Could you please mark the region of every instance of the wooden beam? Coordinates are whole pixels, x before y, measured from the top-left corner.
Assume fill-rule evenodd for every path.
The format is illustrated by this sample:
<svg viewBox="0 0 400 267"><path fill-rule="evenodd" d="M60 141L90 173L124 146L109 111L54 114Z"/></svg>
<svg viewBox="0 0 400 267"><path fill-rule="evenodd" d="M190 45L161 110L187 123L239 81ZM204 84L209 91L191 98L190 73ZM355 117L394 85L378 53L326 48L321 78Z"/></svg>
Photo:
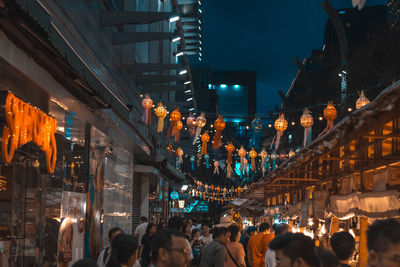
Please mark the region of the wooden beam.
<svg viewBox="0 0 400 267"><path fill-rule="evenodd" d="M302 178L278 178L271 183L274 183L278 181L293 181L310 182L314 182L318 181L318 179Z"/></svg>
<svg viewBox="0 0 400 267"><path fill-rule="evenodd" d="M149 84L156 83L170 82L177 81L181 81L186 80L186 75L153 75L149 74L147 75L138 75L136 78L136 84L139 85Z"/></svg>
<svg viewBox="0 0 400 267"><path fill-rule="evenodd" d="M179 91L184 90L184 86L180 85L144 85L142 91L144 93L161 93L171 91Z"/></svg>
<svg viewBox="0 0 400 267"><path fill-rule="evenodd" d="M161 40L172 39L176 34L168 32L113 32L112 35L113 44L124 44L135 43Z"/></svg>
<svg viewBox="0 0 400 267"><path fill-rule="evenodd" d="M363 135L364 138L369 138L382 139L391 138L396 139L400 139L400 135L395 134L381 135L376 134L373 134L369 135Z"/></svg>
<svg viewBox="0 0 400 267"><path fill-rule="evenodd" d="M103 11L100 16L100 25L103 26L117 25L130 24L147 24L160 21L165 20L172 16L172 12L148 12L126 11Z"/></svg>

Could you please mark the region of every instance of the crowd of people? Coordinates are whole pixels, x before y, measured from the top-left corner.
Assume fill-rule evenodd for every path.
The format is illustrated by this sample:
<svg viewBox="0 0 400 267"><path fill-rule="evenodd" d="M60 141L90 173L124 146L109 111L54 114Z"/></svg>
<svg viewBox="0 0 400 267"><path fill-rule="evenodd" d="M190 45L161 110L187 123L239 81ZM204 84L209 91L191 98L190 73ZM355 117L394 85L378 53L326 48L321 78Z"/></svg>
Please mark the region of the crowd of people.
<svg viewBox="0 0 400 267"><path fill-rule="evenodd" d="M231 222L228 216L221 218L220 223L211 228L206 221L199 224L194 220L184 220L178 217L171 218L168 223L161 221L158 226L147 222L147 218L141 217L141 223L136 229L134 235L128 235L118 228L111 229L108 236L111 246L104 249L99 255L96 263L86 259L75 263L74 267L92 266L105 267L244 267L284 267L288 266L307 267L345 267L354 266L354 258L356 251L356 243L354 238L349 232L343 231L335 233L330 238L329 247L321 248L316 247L313 239L300 233L292 233L290 225L283 223L271 226L267 223L262 223L257 227L248 227L242 230L240 225ZM368 267L385 267L400 266L400 223L394 219L388 219L374 222L367 230Z"/></svg>

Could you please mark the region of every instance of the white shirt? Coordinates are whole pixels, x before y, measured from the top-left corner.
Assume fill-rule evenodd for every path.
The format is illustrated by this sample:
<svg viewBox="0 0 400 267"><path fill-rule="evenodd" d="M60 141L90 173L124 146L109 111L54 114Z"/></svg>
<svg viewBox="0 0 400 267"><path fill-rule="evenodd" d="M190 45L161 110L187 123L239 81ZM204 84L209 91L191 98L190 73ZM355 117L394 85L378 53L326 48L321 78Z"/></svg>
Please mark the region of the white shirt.
<svg viewBox="0 0 400 267"><path fill-rule="evenodd" d="M274 250L268 249L265 256L265 267L276 267L276 263L275 252Z"/></svg>
<svg viewBox="0 0 400 267"><path fill-rule="evenodd" d="M135 230L135 234L138 235L139 243L140 245L141 243L142 237L145 235L148 223L146 222L144 223L143 223L137 226Z"/></svg>
<svg viewBox="0 0 400 267"><path fill-rule="evenodd" d="M207 244L213 241L212 235L211 233L208 237L202 236L204 235L200 236L200 239L205 243L203 244Z"/></svg>
<svg viewBox="0 0 400 267"><path fill-rule="evenodd" d="M97 266L100 267L104 267L106 266L111 254L111 248L107 248L104 249L102 250L98 257L97 262ZM107 255L107 257L105 261L104 262L104 258L105 250L107 249L108 250Z"/></svg>

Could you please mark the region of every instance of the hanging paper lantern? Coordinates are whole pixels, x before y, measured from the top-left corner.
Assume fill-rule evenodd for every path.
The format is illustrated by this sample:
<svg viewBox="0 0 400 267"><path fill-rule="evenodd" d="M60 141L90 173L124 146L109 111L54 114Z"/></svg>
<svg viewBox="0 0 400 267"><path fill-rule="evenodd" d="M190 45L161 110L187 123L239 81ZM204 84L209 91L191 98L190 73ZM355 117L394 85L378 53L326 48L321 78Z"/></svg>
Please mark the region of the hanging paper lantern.
<svg viewBox="0 0 400 267"><path fill-rule="evenodd" d="M218 161L215 160L214 163L214 174L220 175L219 174L219 165Z"/></svg>
<svg viewBox="0 0 400 267"><path fill-rule="evenodd" d="M291 147L289 154L288 153L289 157L291 157L295 155L295 153Z"/></svg>
<svg viewBox="0 0 400 267"><path fill-rule="evenodd" d="M214 191L215 188L213 184L210 186L211 191Z"/></svg>
<svg viewBox="0 0 400 267"><path fill-rule="evenodd" d="M170 142L168 146L169 157L172 157L172 146Z"/></svg>
<svg viewBox="0 0 400 267"><path fill-rule="evenodd" d="M279 157L277 153L275 152L277 151L273 151L273 153L271 155L272 165L272 169L275 169L276 167L276 161L278 158Z"/></svg>
<svg viewBox="0 0 400 267"><path fill-rule="evenodd" d="M144 109L143 118L143 120L146 125L150 125L151 123L151 109L153 106L153 102L150 98L148 94L146 94L144 99L142 101L142 105Z"/></svg>
<svg viewBox="0 0 400 267"><path fill-rule="evenodd" d="M244 173L248 173L248 162L247 158L244 158L243 163L244 161Z"/></svg>
<svg viewBox="0 0 400 267"><path fill-rule="evenodd" d="M206 131L201 137L202 144L201 155L203 155L207 154L207 143L209 142L210 138L209 134L208 136L208 131Z"/></svg>
<svg viewBox="0 0 400 267"><path fill-rule="evenodd" d="M254 146L249 153L249 155L251 159L251 170L254 171L255 171L255 158L257 157L257 153L254 149Z"/></svg>
<svg viewBox="0 0 400 267"><path fill-rule="evenodd" d="M174 139L176 143L179 139L179 135L178 122L180 122L181 118L181 113L179 112L179 108L176 108L171 114L170 116L171 124L168 131L167 136L168 139L170 136L174 136L175 137Z"/></svg>
<svg viewBox="0 0 400 267"><path fill-rule="evenodd" d="M252 131L253 129L253 134L250 140L250 146L254 146L256 149L258 146L259 142L262 135L263 129L263 125L259 115L256 115L256 116L251 123Z"/></svg>
<svg viewBox="0 0 400 267"><path fill-rule="evenodd" d="M332 102L328 102L328 104L323 113L326 120L327 120L327 124L326 128L318 135L320 136L326 133L331 129L333 128L334 122L337 116L337 111Z"/></svg>
<svg viewBox="0 0 400 267"><path fill-rule="evenodd" d="M182 149L180 148L179 147L176 151L176 154L178 157L179 158L178 163L181 164L183 163L183 159L182 157L184 153Z"/></svg>
<svg viewBox="0 0 400 267"><path fill-rule="evenodd" d="M216 130L213 141L214 141L212 146L213 146L214 149L218 149L222 144L221 138L221 134L224 129L226 125L225 121L224 121L222 116L220 114L219 116L216 121L215 120L214 126Z"/></svg>
<svg viewBox="0 0 400 267"><path fill-rule="evenodd" d="M197 127L195 137L193 142L193 146L195 144L201 133L202 128L206 125L206 121L205 114L203 111L200 116L197 117L195 123Z"/></svg>
<svg viewBox="0 0 400 267"><path fill-rule="evenodd" d="M195 156L193 155L191 157L190 155L191 168L193 172L195 169L194 164L195 160Z"/></svg>
<svg viewBox="0 0 400 267"><path fill-rule="evenodd" d="M364 95L364 91L362 90L359 96L359 97L356 102L356 109L358 109L370 103L370 100Z"/></svg>
<svg viewBox="0 0 400 267"><path fill-rule="evenodd" d="M263 176L263 177L265 176L266 164L266 158L268 155L268 154L265 150L264 148L260 153L261 161L261 165Z"/></svg>
<svg viewBox="0 0 400 267"><path fill-rule="evenodd" d="M195 129L196 125L195 122L196 118L194 117L192 113L190 113L189 116L188 116L186 121L189 133L191 136L195 135Z"/></svg>
<svg viewBox="0 0 400 267"><path fill-rule="evenodd" d="M210 168L209 167L209 156L210 155L206 154L205 153L204 158L206 162L205 163L206 169Z"/></svg>
<svg viewBox="0 0 400 267"><path fill-rule="evenodd" d="M282 152L281 154L280 152L279 159L283 161L284 160L285 160L287 156L286 153Z"/></svg>
<svg viewBox="0 0 400 267"><path fill-rule="evenodd" d="M285 121L284 114L280 114L279 118L275 121L274 126L274 127L277 131L277 133L275 139L275 150L277 150L279 146L280 140L281 136L282 138L283 132L287 129L288 123L286 119ZM272 145L271 143L271 147L272 149Z"/></svg>
<svg viewBox="0 0 400 267"><path fill-rule="evenodd" d="M231 177L232 169L232 165L231 167L232 161L232 153L235 149L234 145L231 143L229 143L226 148L226 149L228 152L226 163L227 163L227 178L229 178Z"/></svg>
<svg viewBox="0 0 400 267"><path fill-rule="evenodd" d="M245 157L247 153L243 146L242 145L238 152L238 154L240 157L240 169L242 172L245 166L245 161L244 163Z"/></svg>
<svg viewBox="0 0 400 267"><path fill-rule="evenodd" d="M303 111L303 114L300 119L301 125L305 128L304 131L303 147L306 146L311 130L311 128L313 124L313 118L308 109L306 107Z"/></svg>
<svg viewBox="0 0 400 267"><path fill-rule="evenodd" d="M162 104L161 102L160 102L155 110L156 116L158 117L158 121L157 132L163 132L164 124L164 120L167 114L167 110L166 109Z"/></svg>

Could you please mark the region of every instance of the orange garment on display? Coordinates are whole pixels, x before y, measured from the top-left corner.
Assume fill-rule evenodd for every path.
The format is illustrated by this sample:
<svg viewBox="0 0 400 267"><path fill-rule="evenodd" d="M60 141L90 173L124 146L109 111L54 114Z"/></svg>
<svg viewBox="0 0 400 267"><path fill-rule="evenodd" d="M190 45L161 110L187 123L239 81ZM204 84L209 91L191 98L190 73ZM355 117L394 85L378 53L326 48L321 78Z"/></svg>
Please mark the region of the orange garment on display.
<svg viewBox="0 0 400 267"><path fill-rule="evenodd" d="M55 135L57 128L57 124L56 119L49 116L40 110L25 102L14 96L16 95L9 92L6 99L5 107L7 126L4 127L3 136L2 150L4 161L7 163L11 163L15 151L21 146L32 141L39 146L41 150L45 152L48 172L53 174L55 167L57 151Z"/></svg>
<svg viewBox="0 0 400 267"><path fill-rule="evenodd" d="M250 258L251 266L254 267L264 267L265 265L264 260L265 262L265 254L268 249L268 246L271 241L274 237L274 234L266 233L258 233L256 234L250 238L248 245L248 255Z"/></svg>

